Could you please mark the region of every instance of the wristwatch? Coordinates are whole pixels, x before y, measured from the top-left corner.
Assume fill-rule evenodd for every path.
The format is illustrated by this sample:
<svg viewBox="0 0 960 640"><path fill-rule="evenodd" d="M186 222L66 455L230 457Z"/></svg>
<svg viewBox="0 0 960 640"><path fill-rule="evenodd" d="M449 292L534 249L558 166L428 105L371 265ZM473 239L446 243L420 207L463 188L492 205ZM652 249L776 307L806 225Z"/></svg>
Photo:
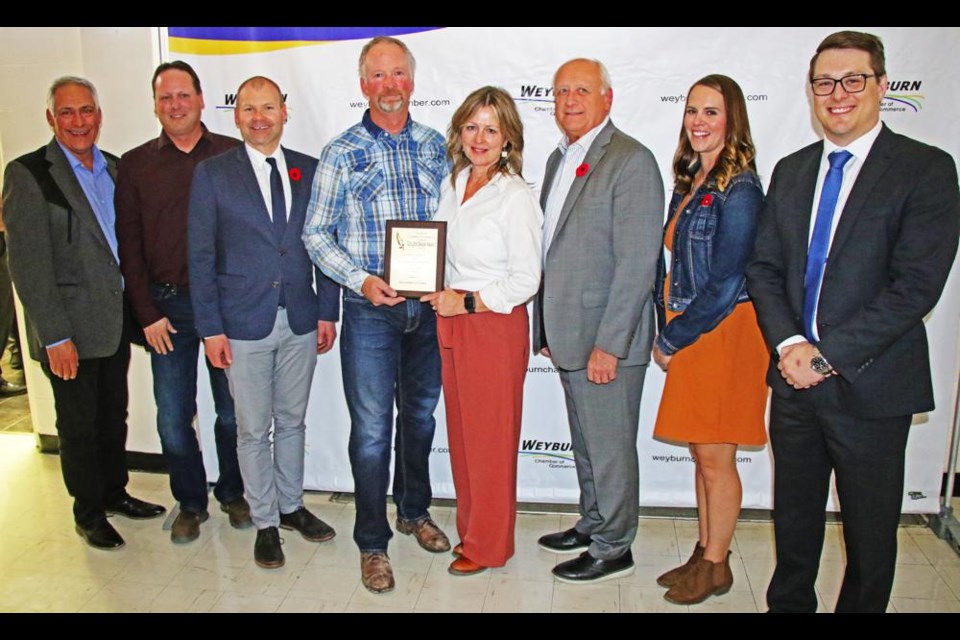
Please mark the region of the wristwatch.
<svg viewBox="0 0 960 640"><path fill-rule="evenodd" d="M468 314L473 314L476 310L475 298L473 292L467 292L464 296L464 303L465 309Z"/></svg>
<svg viewBox="0 0 960 640"><path fill-rule="evenodd" d="M814 354L810 361L810 366L813 371L823 376L827 376L833 371L833 367L823 356L818 349L814 348Z"/></svg>

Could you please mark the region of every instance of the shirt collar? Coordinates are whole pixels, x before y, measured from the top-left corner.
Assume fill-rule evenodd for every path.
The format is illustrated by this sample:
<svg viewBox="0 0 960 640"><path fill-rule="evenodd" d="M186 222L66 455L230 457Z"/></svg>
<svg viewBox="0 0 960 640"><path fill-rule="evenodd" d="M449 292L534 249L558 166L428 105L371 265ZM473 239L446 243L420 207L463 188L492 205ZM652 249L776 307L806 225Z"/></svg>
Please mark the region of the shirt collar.
<svg viewBox="0 0 960 640"><path fill-rule="evenodd" d="M856 158L861 161L865 159L880 133L882 129L882 121L878 120L877 124L872 129L844 147L840 147L825 137L824 140L824 149L823 153L824 157L837 150L842 149L848 151Z"/></svg>
<svg viewBox="0 0 960 640"><path fill-rule="evenodd" d="M558 145L561 154L565 154L569 147L575 145L580 145L585 151L589 149L601 130L609 123L610 119L609 114L601 123L579 138L576 142L570 143L565 134Z"/></svg>
<svg viewBox="0 0 960 640"><path fill-rule="evenodd" d="M162 128L157 140L157 148L161 149L167 146L171 145L175 146L173 142L166 133ZM213 135L201 121L202 134L200 140L212 141Z"/></svg>
<svg viewBox="0 0 960 640"><path fill-rule="evenodd" d="M248 155L255 166L263 166L267 164L266 161L267 158L275 158L278 162L278 166L283 166L279 164L283 159L282 146L278 145L274 152L267 156L244 141L244 146Z"/></svg>
<svg viewBox="0 0 960 640"><path fill-rule="evenodd" d="M92 173L96 176L107 169L106 160L102 153L95 144L92 149L94 162L93 163ZM58 140L55 140L66 157L73 171L76 172L78 168L87 169L80 159L79 159Z"/></svg>
<svg viewBox="0 0 960 640"><path fill-rule="evenodd" d="M362 118L362 123L364 127L371 136L376 139L380 137L382 134L391 135L373 121L368 107ZM408 114L407 120L402 130L397 135L397 137L403 136L409 132L412 119Z"/></svg>

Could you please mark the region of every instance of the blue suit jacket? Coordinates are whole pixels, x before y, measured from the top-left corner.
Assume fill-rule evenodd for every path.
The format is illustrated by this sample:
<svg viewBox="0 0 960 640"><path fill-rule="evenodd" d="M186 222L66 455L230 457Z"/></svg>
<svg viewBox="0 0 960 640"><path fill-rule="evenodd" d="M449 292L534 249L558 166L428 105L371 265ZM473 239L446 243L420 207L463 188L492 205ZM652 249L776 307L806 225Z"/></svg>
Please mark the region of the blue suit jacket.
<svg viewBox="0 0 960 640"><path fill-rule="evenodd" d="M265 338L273 329L278 308L281 282L284 286L288 321L293 332L300 335L316 329L317 320L336 321L339 316L339 286L314 268L301 239L306 209L317 164L317 159L283 148L288 170L299 169L300 179L290 181L292 199L286 233L281 243L278 239L244 145L201 163L196 168L191 189L188 219L188 250L191 291L198 333L204 337L223 334L232 339L255 340Z"/></svg>

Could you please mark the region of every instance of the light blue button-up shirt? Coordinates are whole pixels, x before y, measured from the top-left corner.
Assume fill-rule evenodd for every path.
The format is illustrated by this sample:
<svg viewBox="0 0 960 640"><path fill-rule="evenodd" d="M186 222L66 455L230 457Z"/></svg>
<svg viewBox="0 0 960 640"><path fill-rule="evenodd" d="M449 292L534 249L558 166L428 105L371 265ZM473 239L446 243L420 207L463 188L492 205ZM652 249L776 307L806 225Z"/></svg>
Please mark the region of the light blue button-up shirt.
<svg viewBox="0 0 960 640"><path fill-rule="evenodd" d="M58 140L58 144L65 155L89 203L95 214L100 227L108 243L115 258L119 263L117 240L115 230L116 215L114 205L115 184L113 178L108 172L106 160L99 148L93 146L93 153L94 161L92 170L88 168Z"/></svg>

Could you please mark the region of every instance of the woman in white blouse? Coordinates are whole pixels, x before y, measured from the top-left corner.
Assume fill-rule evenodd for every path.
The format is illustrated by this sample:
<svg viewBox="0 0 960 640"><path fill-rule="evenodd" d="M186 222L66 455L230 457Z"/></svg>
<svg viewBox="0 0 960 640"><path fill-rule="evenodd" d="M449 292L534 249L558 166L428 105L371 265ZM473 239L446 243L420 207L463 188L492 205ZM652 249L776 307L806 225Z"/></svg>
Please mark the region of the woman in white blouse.
<svg viewBox="0 0 960 640"><path fill-rule="evenodd" d="M522 123L512 98L501 88L485 87L471 93L455 113L447 133L447 152L453 167L450 183L444 183L436 219L448 221L444 290L422 297L438 312L438 336L443 366L443 383L451 464L457 499L457 526L461 541L453 550L455 557L448 571L455 575L471 575L492 567L503 566L514 553L517 456L521 425L523 385L529 357L529 331L526 304L539 288L541 273L541 236L542 212L533 193L521 176L523 141Z"/></svg>

